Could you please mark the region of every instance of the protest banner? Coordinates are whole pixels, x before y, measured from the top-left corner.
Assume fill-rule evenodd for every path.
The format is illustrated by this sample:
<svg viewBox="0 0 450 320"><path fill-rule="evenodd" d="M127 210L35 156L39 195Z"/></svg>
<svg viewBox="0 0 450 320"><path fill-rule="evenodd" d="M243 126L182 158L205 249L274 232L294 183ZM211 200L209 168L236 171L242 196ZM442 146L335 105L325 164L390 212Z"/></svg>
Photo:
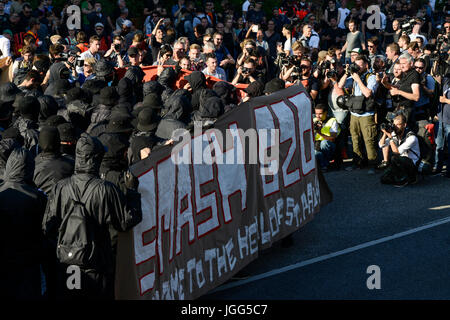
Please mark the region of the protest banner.
<svg viewBox="0 0 450 320"><path fill-rule="evenodd" d="M311 101L303 86L296 85L270 95L252 99L220 117L212 128L183 136L180 142L156 150L131 168L132 172L140 178L139 190L142 196L143 221L132 230L119 234L116 270L116 299L195 299L227 281L240 270L258 257L259 251L267 248L310 222L321 207L331 201L332 195L325 181L316 168Z"/></svg>

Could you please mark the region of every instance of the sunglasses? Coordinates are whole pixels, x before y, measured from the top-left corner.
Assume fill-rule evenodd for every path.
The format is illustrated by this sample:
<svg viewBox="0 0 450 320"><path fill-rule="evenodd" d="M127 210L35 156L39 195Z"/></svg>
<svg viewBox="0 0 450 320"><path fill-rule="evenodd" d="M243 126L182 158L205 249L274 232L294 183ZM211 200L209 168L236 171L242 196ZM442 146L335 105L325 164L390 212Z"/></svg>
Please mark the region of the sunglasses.
<svg viewBox="0 0 450 320"><path fill-rule="evenodd" d="M374 48L376 46L370 45L368 45L368 48Z"/></svg>
<svg viewBox="0 0 450 320"><path fill-rule="evenodd" d="M426 67L423 67L415 66L415 69L420 69L421 70L425 68Z"/></svg>

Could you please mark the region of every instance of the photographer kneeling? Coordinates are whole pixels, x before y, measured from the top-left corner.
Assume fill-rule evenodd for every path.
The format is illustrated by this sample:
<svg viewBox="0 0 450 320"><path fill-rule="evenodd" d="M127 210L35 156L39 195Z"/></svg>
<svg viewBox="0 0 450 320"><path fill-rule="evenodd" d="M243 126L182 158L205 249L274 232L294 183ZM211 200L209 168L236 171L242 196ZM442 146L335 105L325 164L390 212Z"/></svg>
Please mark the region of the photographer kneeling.
<svg viewBox="0 0 450 320"><path fill-rule="evenodd" d="M390 165L381 178L381 182L384 184L392 184L398 186L404 186L408 184L412 184L417 182L417 169L416 165L420 157L420 148L418 139L413 132L407 129L407 117L402 113L398 113L394 118L392 124L386 126L382 128L383 135L379 142L379 148L388 148L391 154Z"/></svg>
<svg viewBox="0 0 450 320"><path fill-rule="evenodd" d="M322 171L327 171L329 163L333 158L336 147L335 141L340 132L340 127L336 119L332 117L328 117L327 110L327 106L323 104L317 104L314 109L315 109L314 127L316 144L315 149L315 154L317 158Z"/></svg>

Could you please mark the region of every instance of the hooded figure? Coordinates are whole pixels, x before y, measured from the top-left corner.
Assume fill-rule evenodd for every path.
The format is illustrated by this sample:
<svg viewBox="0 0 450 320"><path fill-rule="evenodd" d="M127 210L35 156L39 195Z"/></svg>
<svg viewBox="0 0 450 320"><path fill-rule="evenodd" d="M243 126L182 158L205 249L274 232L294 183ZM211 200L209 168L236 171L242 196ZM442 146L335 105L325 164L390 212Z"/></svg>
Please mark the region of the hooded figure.
<svg viewBox="0 0 450 320"><path fill-rule="evenodd" d="M24 146L27 150L31 150L34 155L37 155L38 139L39 134L38 130L39 126L38 126L37 122L40 110L40 105L38 100L34 97L30 96L20 98L19 112L20 116L16 120L13 125L13 126L19 130L24 140Z"/></svg>
<svg viewBox="0 0 450 320"><path fill-rule="evenodd" d="M130 139L130 146L128 150L128 160L131 165L141 160L140 151L144 148L148 148L151 150L158 141L155 132L158 126L160 120L157 114L157 110L150 107L144 107L138 114L137 130L133 132L133 133Z"/></svg>
<svg viewBox="0 0 450 320"><path fill-rule="evenodd" d="M193 110L198 110L200 102L200 97L202 90L202 89L206 89L206 78L202 71L195 71L190 74L184 77L188 82L189 83L192 90L192 99L191 101Z"/></svg>
<svg viewBox="0 0 450 320"><path fill-rule="evenodd" d="M13 138L3 138L0 142L0 184L3 180L3 177L6 166L7 161L9 157L9 156L14 149L22 146Z"/></svg>
<svg viewBox="0 0 450 320"><path fill-rule="evenodd" d="M127 102L131 104L131 105L135 105L137 101L135 96L134 95L133 83L130 79L123 77L119 82L117 87L117 91L119 95L119 98L118 103L123 103Z"/></svg>
<svg viewBox="0 0 450 320"><path fill-rule="evenodd" d="M225 106L225 107L224 111L227 112L234 108L237 104L236 93L236 88L232 85L230 83L223 81L219 81L221 82L216 82L213 86L213 90L221 99Z"/></svg>
<svg viewBox="0 0 450 320"><path fill-rule="evenodd" d="M177 74L173 67L166 67L161 73L158 78L158 83L160 83L164 88L164 89L161 95L163 101L166 101L174 91L173 87L175 83L177 76Z"/></svg>
<svg viewBox="0 0 450 320"><path fill-rule="evenodd" d="M98 103L93 112L90 120L90 124L86 132L94 136L97 136L101 133L105 131L106 127L111 115L112 106L116 105L119 99L119 95L114 87L104 87L100 92L99 98L97 99Z"/></svg>
<svg viewBox="0 0 450 320"><path fill-rule="evenodd" d="M78 135L74 126L70 123L60 123L57 127L60 137L61 144L60 149L61 154L73 160L75 159L75 149Z"/></svg>
<svg viewBox="0 0 450 320"><path fill-rule="evenodd" d="M40 104L40 110L38 119L40 127L44 125L48 118L52 116L57 115L58 109L58 105L55 99L51 96L47 95L43 95L38 98L38 100Z"/></svg>
<svg viewBox="0 0 450 320"><path fill-rule="evenodd" d="M174 95L169 98L167 102L165 103L166 107L164 115L157 128L156 133L157 137L163 140L168 140L172 138L172 133L177 129L185 129L189 120L189 110L191 110L191 105L189 99L184 95L180 95L178 96Z"/></svg>
<svg viewBox="0 0 450 320"><path fill-rule="evenodd" d="M26 150L22 148L16 148L11 153L6 164L4 180L0 185L0 213L3 229L0 235L0 258L2 262L0 268L1 274L3 275L1 296L10 299L41 299L41 282L40 265L42 258L42 242L41 223L46 204L46 196L33 186L32 178L34 167L33 156Z"/></svg>
<svg viewBox="0 0 450 320"><path fill-rule="evenodd" d="M83 85L82 88L90 92L92 96L92 105L95 106L98 104L98 100L100 93L101 89L108 86L107 82L104 81L96 78L96 79L87 80Z"/></svg>
<svg viewBox="0 0 450 320"><path fill-rule="evenodd" d="M157 81L147 81L149 82L145 82L143 86L143 93L144 97L152 93L157 95L160 96L164 90L164 87Z"/></svg>
<svg viewBox="0 0 450 320"><path fill-rule="evenodd" d="M128 165L127 158L127 152L129 145L129 138L134 128L131 125L131 117L124 114L116 113L111 118L106 128L106 132L99 135L99 139L106 148L107 150L101 164L100 173L102 178L113 183L121 189L126 194L126 188L123 179L123 172L127 170Z"/></svg>
<svg viewBox="0 0 450 320"><path fill-rule="evenodd" d="M141 102L143 99L143 81L145 74L141 68L137 66L133 66L128 68L124 76L124 78L126 78L130 80L132 84L133 93L135 98L135 103L137 102Z"/></svg>
<svg viewBox="0 0 450 320"><path fill-rule="evenodd" d="M209 126L215 123L218 117L223 114L224 110L224 105L221 99L218 97L211 96L201 102L199 110L194 111L192 118L192 125L194 125L194 122L201 122L203 126Z"/></svg>
<svg viewBox="0 0 450 320"><path fill-rule="evenodd" d="M93 232L93 237L88 238L94 251L94 259L89 266L80 264L82 286L80 290L68 290L66 284L67 278L71 276L67 274L67 265L58 260L58 270L60 282L58 288L58 297L70 299L76 297L84 299L114 299L115 246L114 239L116 231L126 231L140 222L142 218L140 195L137 191L129 189L126 197L118 188L111 183L98 178L99 170L104 152L104 148L98 139L83 133L79 139L76 146L75 174L69 178L61 180L53 186L42 224L44 234L50 243L57 244L58 234L74 234L76 230L60 228L61 223L66 215L73 211L75 205L83 205L86 219L87 228ZM64 225L68 228L79 228L79 222L74 221ZM136 179L131 179L134 183L126 183L130 187L137 188ZM67 247L72 248L75 244L66 243ZM74 195L77 202L73 201Z"/></svg>
<svg viewBox="0 0 450 320"><path fill-rule="evenodd" d="M53 185L59 181L72 175L74 170L74 160L63 156L60 153L60 143L61 143L58 129L54 127L42 127L39 137L39 144L42 152L38 154L35 160L35 170L33 180L36 186L47 194L49 194Z"/></svg>
<svg viewBox="0 0 450 320"><path fill-rule="evenodd" d="M65 108L66 104L66 96L68 92L72 87L71 83L66 79L59 79L50 84L44 92L45 95L49 95L54 97L58 104L60 109L61 109Z"/></svg>

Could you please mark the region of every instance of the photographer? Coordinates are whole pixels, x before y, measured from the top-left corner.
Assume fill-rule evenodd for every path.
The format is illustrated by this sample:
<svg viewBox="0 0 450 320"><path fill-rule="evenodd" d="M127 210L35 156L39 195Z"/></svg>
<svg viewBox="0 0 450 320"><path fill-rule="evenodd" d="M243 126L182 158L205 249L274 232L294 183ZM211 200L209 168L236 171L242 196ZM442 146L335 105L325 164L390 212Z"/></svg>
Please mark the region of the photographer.
<svg viewBox="0 0 450 320"><path fill-rule="evenodd" d="M15 60L12 67L13 80L14 84L19 85L24 79L28 73L32 68L33 60L35 53L34 47L30 46L24 46L21 51L21 55L22 57Z"/></svg>
<svg viewBox="0 0 450 320"><path fill-rule="evenodd" d="M420 150L418 138L414 134L413 132L407 129L407 122L404 113L400 113L395 116L391 125L381 129L383 134L379 142L379 148L388 148L387 153L391 152L390 165L381 178L381 182L385 184L393 184L397 186L405 186L405 185L417 182L417 169L416 165L420 157Z"/></svg>
<svg viewBox="0 0 450 320"><path fill-rule="evenodd" d="M312 64L311 60L307 57L302 57L300 60L300 65L294 65L286 71L285 78L281 78L289 83L290 79L290 75L295 71L300 73L299 75L299 79L307 91L310 95L313 101L315 101L318 95L319 91L319 82L312 74Z"/></svg>
<svg viewBox="0 0 450 320"><path fill-rule="evenodd" d="M417 71L413 69L413 58L408 54L404 54L399 57L399 61L401 66L402 72L402 77L396 86L391 86L389 89L392 97L394 109L401 105L405 107L407 113L406 115L409 128L415 127L415 122L414 103L419 101L420 95L420 77Z"/></svg>
<svg viewBox="0 0 450 320"><path fill-rule="evenodd" d="M336 147L335 141L340 132L340 127L336 119L328 116L327 110L327 106L323 104L317 104L314 109L315 111L315 116L313 120L314 124L315 137L316 145L315 150L315 154L321 167L322 171L327 171L329 163L333 158Z"/></svg>
<svg viewBox="0 0 450 320"><path fill-rule="evenodd" d="M400 55L400 48L398 44L396 43L390 43L386 48L386 56L388 60L388 64L387 66L386 73L392 74L393 72L394 64L397 62Z"/></svg>
<svg viewBox="0 0 450 320"><path fill-rule="evenodd" d="M339 81L338 87L342 89L349 86L351 84L353 92L345 105L349 110L351 114L350 123L350 131L352 139L354 157L352 166L346 170L352 170L362 166L363 158L363 151L359 140L362 135L367 153L369 168L368 174L374 174L377 155L376 146L376 138L377 132L375 120L375 108L374 95L378 86L375 75L370 73L368 68L369 60L365 55L360 55L355 59L355 63L351 65L347 68L346 72Z"/></svg>
<svg viewBox="0 0 450 320"><path fill-rule="evenodd" d="M253 59L249 58L248 59L244 61L243 66L238 67L237 73L232 82L233 85L240 84L249 84L253 82L262 78L260 74L257 73L256 68L256 63Z"/></svg>
<svg viewBox="0 0 450 320"><path fill-rule="evenodd" d="M425 72L426 63L423 58L415 59L414 66L415 70L419 73L420 79L420 96L419 100L415 104L415 121L424 120L428 120L430 116L431 110L431 106L430 104L433 99L435 87L435 82L432 76Z"/></svg>
<svg viewBox="0 0 450 320"><path fill-rule="evenodd" d="M57 80L62 79L69 79L71 74L70 69L74 68L74 64L76 60L76 57L72 55L67 57L64 53L64 46L60 44L51 45L49 49L52 63L50 67L47 72L42 84L44 87L52 83Z"/></svg>
<svg viewBox="0 0 450 320"><path fill-rule="evenodd" d="M120 68L124 67L124 61L123 57L125 54L122 50L123 44L123 40L121 36L118 35L113 38L113 42L111 45L110 49L105 53L104 58L105 58L111 62L114 66L114 67L118 67Z"/></svg>
<svg viewBox="0 0 450 320"><path fill-rule="evenodd" d="M439 121L439 127L436 138L435 164L433 169L433 173L440 173L443 165L445 156L444 152L445 146L445 142L447 145L447 149L450 150L450 78L447 74L443 81L443 87L442 94L439 98L440 105L439 108L438 113L434 119ZM447 169L446 177L450 179L450 157L447 157L446 165Z"/></svg>

